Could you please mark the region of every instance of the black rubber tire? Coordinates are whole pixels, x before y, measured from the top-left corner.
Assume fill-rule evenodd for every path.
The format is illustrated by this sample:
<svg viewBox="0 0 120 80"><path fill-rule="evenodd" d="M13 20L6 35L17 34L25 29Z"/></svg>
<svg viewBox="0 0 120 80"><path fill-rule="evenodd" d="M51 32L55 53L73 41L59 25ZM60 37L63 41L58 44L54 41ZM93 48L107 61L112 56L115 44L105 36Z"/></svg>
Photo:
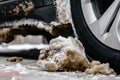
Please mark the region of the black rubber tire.
<svg viewBox="0 0 120 80"><path fill-rule="evenodd" d="M113 48L108 47L100 42L99 40L95 38L95 37L89 29L84 18L82 11L81 5L81 1L79 0L69 0L71 1L71 5L72 15L73 20L76 30L77 33L79 37L79 40L81 40L86 50L87 54L88 55L92 58L96 60L98 60L105 63L110 63L110 65L119 75L120 73L120 51L112 49Z"/></svg>

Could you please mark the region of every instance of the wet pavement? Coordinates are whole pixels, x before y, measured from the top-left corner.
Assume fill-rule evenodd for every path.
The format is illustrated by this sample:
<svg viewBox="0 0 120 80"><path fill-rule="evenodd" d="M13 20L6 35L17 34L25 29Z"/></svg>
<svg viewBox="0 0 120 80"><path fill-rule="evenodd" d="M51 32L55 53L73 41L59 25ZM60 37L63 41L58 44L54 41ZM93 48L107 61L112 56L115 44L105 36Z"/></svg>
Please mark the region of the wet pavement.
<svg viewBox="0 0 120 80"><path fill-rule="evenodd" d="M0 57L0 80L120 80L120 76L118 75L119 76L111 75L92 75L94 74L90 75L86 74L85 73L76 71L77 72L49 72L40 70L38 66L35 64L37 60L23 59L23 61L21 62L8 62L6 61L7 57Z"/></svg>

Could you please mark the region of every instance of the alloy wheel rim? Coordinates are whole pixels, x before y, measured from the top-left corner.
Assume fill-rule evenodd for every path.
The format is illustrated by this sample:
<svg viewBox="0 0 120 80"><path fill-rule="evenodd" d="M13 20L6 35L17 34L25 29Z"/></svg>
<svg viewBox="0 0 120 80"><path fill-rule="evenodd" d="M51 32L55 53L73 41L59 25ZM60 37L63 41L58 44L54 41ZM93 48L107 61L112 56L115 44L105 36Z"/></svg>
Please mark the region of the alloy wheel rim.
<svg viewBox="0 0 120 80"><path fill-rule="evenodd" d="M104 44L114 49L120 50L120 0L113 0L113 1L110 5L100 17L98 19L97 17L95 12L96 12L93 7L94 5L91 0L81 0L81 4L84 17L87 24L90 30L96 38Z"/></svg>

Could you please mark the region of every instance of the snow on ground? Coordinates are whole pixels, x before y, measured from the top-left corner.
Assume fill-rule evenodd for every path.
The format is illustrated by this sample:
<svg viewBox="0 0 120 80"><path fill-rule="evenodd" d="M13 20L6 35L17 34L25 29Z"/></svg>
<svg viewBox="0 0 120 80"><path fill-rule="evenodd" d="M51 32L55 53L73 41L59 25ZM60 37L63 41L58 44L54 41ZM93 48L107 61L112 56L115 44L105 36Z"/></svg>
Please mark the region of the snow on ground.
<svg viewBox="0 0 120 80"><path fill-rule="evenodd" d="M30 80L120 80L120 77L119 76L111 75L92 75L94 74L89 75L82 72L77 71L75 72L50 72L38 70L40 69L36 66L35 65L31 65L30 61L31 62L34 62L34 59L33 61L31 60L24 60L24 62L22 63L10 63L8 62L4 63L5 62L4 60L7 58L1 58L4 59L3 62L3 64L1 61L0 66L0 73L4 73L4 75L2 76L0 76L0 80L27 80L25 79ZM6 75L8 74L11 74L11 76ZM26 64L26 63L30 63L30 64Z"/></svg>

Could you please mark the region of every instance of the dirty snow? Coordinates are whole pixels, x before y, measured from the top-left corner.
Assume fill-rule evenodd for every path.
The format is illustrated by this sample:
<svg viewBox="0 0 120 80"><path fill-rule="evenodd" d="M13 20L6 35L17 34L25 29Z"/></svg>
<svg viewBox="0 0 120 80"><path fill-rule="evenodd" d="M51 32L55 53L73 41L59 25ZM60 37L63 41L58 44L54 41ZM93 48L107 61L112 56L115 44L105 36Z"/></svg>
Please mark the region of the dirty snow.
<svg viewBox="0 0 120 80"><path fill-rule="evenodd" d="M41 50L40 53L39 59L38 62L37 62L41 69L42 66L42 69L44 64L44 70L51 71L64 70L69 71L78 70L83 71L87 68L89 67L89 61L88 61L86 56L85 53L84 48L81 42L77 39L70 37L67 38L60 36L56 38L51 40L49 44L50 47L48 48L50 49L46 48Z"/></svg>
<svg viewBox="0 0 120 80"><path fill-rule="evenodd" d="M19 71L21 75L22 76L12 77L11 80L27 80L25 79L32 80L49 80L47 79L52 80L120 80L120 77L119 76L111 75L89 75L82 72L77 71L73 72L48 72L39 70L39 68L37 67L30 66L19 64L21 63L15 63L17 64L8 65L4 64L0 64L0 70L7 71L16 70L14 71ZM70 11L70 7L69 3L70 4L69 0L56 0L58 12L58 16L60 20L60 22L64 23L68 23L68 22L72 23L71 13ZM42 23L44 22L39 22L39 25L38 22L34 20L34 22L34 24L36 24L39 28L39 26L43 26L40 28L44 28L46 24ZM10 23L6 23L4 24L0 24L3 26L10 24L8 25L14 25ZM27 20L25 23L27 24L31 22L32 20L29 19L27 23ZM56 23L52 22L50 23L52 24L57 25L60 23L54 22ZM16 23L21 24L21 23L24 24L21 22L17 21L13 23L16 24ZM76 34L77 37L76 31L75 30L73 26L74 33ZM64 11L65 13L62 12ZM26 45L29 46L31 45ZM63 7L64 5L64 9ZM58 5L59 4L61 5Z"/></svg>
<svg viewBox="0 0 120 80"><path fill-rule="evenodd" d="M74 28L73 19L72 21L71 11L70 0L56 0L56 4L58 5L56 5L58 16L59 22L62 23L71 23L72 25L73 30L76 38L78 38L78 36L76 32L76 29Z"/></svg>
<svg viewBox="0 0 120 80"><path fill-rule="evenodd" d="M83 72L78 71L72 72L65 72L67 71L63 72L53 72L41 71L38 66L33 65L29 62L34 62L33 60L23 60L26 62L22 63L8 63L10 62L3 63L6 61L2 60L0 63L0 70L8 72L9 71L17 71L21 74L16 76L10 77L0 77L0 80L27 80L25 79L30 80L120 80L120 76L118 75L119 76L111 75L96 75L90 74L90 75ZM32 63L34 64L36 63Z"/></svg>
<svg viewBox="0 0 120 80"><path fill-rule="evenodd" d="M76 71L76 70L80 71L84 71L89 74L101 74L108 75L112 74L116 75L115 71L111 68L110 67L108 63L102 63L102 64L98 61L93 61L90 63L87 59L86 55L85 54L84 48L82 44L78 39L70 37L64 38L66 37L59 36L59 37L52 39L49 44L49 48L42 49L40 52L39 58L37 63L39 66L41 70L54 71L60 70L67 71Z"/></svg>

